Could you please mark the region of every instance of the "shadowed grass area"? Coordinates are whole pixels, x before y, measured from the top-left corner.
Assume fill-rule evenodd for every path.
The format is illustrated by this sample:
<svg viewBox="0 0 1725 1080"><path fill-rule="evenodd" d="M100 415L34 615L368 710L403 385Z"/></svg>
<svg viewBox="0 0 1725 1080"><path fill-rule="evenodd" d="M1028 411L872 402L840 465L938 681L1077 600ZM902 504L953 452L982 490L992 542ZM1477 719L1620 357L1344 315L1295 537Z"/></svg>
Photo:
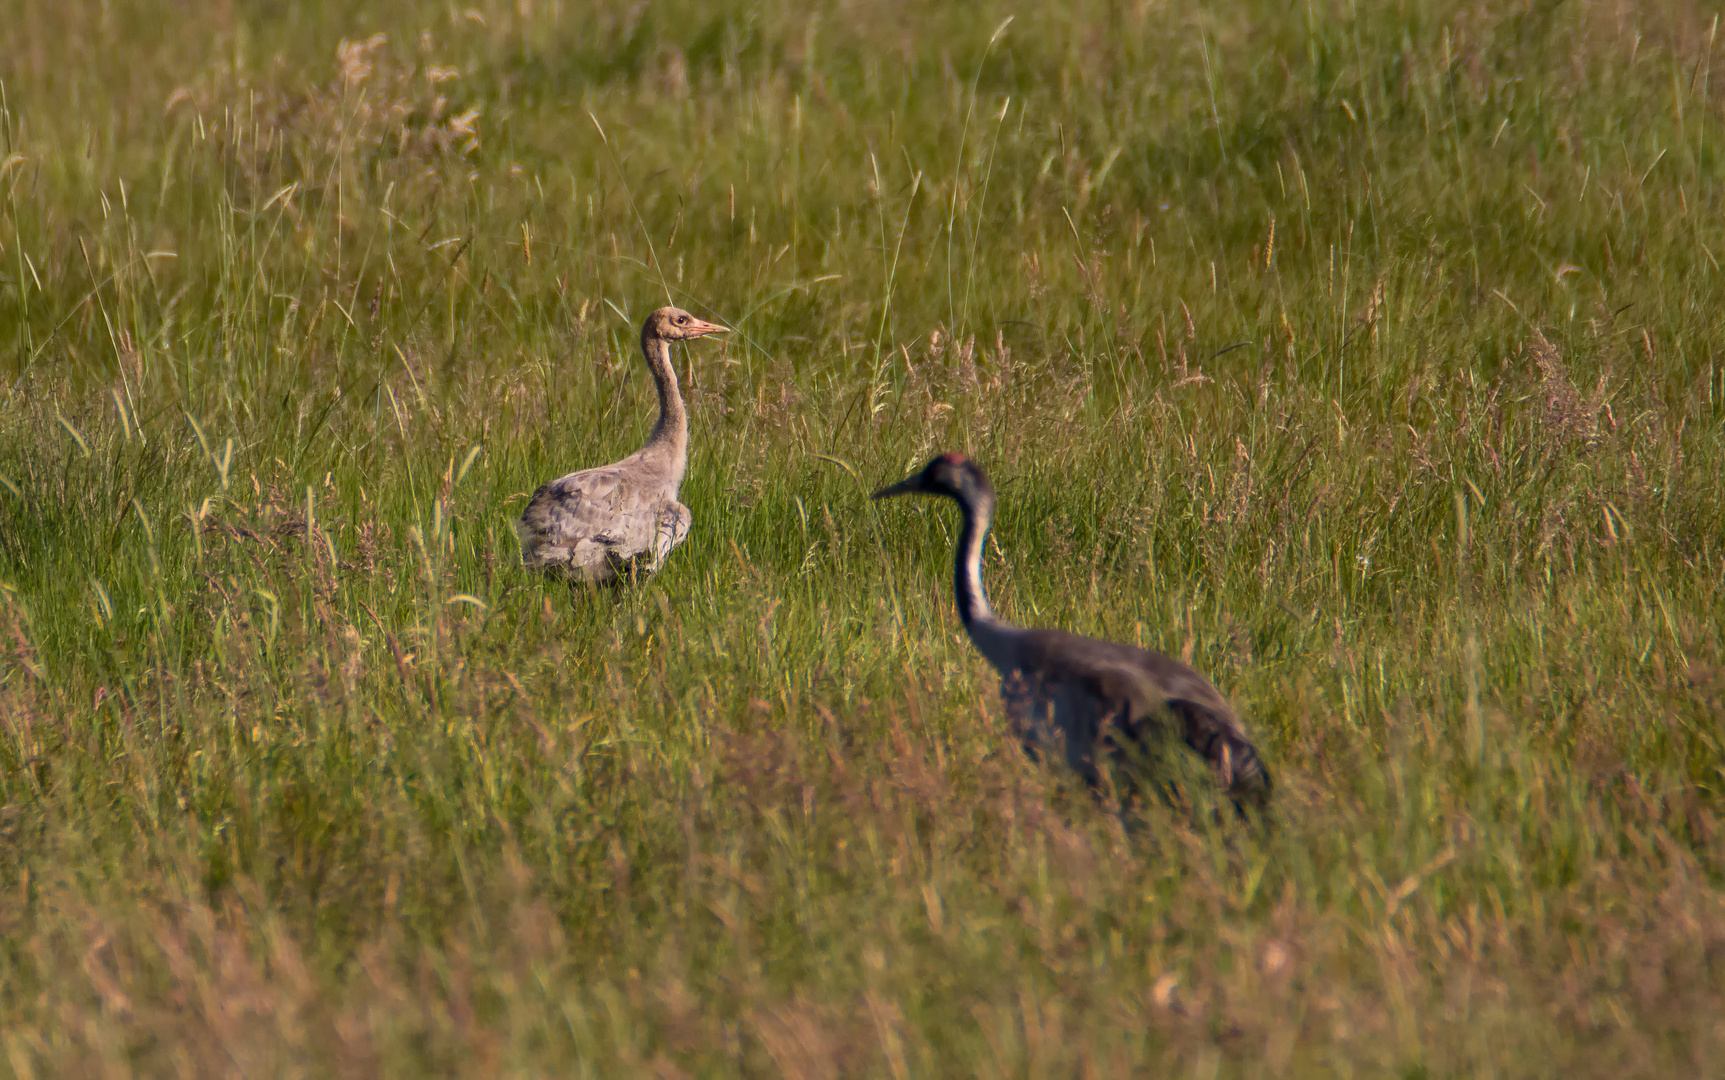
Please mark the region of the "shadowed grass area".
<svg viewBox="0 0 1725 1080"><path fill-rule="evenodd" d="M1725 1040L1725 594L1722 94L1711 79L1717 17L1692 6L1380 4L689 4L142 5L0 0L0 963L0 1075L1198 1076L1717 1075ZM1003 615L1159 648L1207 671L1247 717L1279 785L1270 828L1235 826L1194 770L1185 805L1144 807L1138 830L1009 744L991 676L952 614L950 509L865 500L942 449L976 456L1001 492L986 574ZM511 521L538 482L637 448L654 419L637 326L667 298L738 332L676 354L691 409L690 538L648 584L590 596L521 574Z"/></svg>

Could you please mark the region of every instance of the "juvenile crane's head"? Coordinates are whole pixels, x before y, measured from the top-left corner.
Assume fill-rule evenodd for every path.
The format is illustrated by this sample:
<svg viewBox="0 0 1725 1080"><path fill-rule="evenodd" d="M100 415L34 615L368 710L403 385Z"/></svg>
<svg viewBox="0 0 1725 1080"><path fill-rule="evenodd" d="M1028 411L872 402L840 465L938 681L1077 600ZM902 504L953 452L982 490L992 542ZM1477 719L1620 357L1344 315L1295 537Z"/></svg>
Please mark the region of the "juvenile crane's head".
<svg viewBox="0 0 1725 1080"><path fill-rule="evenodd" d="M690 340L711 334L728 332L728 328L718 324L704 321L676 307L666 306L658 309L649 316L643 328L643 336L672 341Z"/></svg>
<svg viewBox="0 0 1725 1080"><path fill-rule="evenodd" d="M994 494L991 484L980 467L961 454L948 453L935 457L918 473L896 484L877 491L870 498L878 499L909 494L924 494L941 496L972 503L992 502Z"/></svg>

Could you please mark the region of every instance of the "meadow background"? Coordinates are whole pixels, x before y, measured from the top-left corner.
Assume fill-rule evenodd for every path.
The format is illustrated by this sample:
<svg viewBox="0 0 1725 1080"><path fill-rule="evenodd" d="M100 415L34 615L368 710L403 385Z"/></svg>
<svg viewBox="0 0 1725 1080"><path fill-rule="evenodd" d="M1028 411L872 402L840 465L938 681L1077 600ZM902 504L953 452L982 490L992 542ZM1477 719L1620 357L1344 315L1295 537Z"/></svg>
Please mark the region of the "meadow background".
<svg viewBox="0 0 1725 1080"><path fill-rule="evenodd" d="M1632 1076L1725 1074L1725 595L1724 79L1712 81L1719 14L1693 2L1009 2L287 3L0 0L0 1076ZM1005 742L991 672L962 638L949 595L951 507L864 500L941 449L978 457L1002 493L987 575L1004 613L1189 656L1241 706L1280 785L1272 828L1219 825L1204 805L1147 807L1138 833ZM521 574L509 520L540 481L635 449L654 418L636 327L666 297L737 332L678 352L692 414L691 537L654 581L614 596L583 596Z"/></svg>

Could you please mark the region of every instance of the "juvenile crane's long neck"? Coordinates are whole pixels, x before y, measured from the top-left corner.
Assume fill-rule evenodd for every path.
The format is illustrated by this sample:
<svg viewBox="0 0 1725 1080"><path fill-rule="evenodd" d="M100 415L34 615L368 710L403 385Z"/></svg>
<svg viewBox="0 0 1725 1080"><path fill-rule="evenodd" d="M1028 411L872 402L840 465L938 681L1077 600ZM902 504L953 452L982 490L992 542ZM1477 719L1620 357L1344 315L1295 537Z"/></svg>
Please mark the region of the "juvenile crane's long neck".
<svg viewBox="0 0 1725 1080"><path fill-rule="evenodd" d="M959 614L966 627L974 629L976 623L992 624L997 621L988 601L981 574L983 548L989 528L994 505L992 493L968 494L958 499L963 516L963 525L955 560L955 593Z"/></svg>
<svg viewBox="0 0 1725 1080"><path fill-rule="evenodd" d="M647 443L647 449L657 451L665 456L676 482L680 482L687 461L687 414L678 386L676 373L671 363L670 342L650 332L643 333L642 347L654 380L660 407L660 414Z"/></svg>

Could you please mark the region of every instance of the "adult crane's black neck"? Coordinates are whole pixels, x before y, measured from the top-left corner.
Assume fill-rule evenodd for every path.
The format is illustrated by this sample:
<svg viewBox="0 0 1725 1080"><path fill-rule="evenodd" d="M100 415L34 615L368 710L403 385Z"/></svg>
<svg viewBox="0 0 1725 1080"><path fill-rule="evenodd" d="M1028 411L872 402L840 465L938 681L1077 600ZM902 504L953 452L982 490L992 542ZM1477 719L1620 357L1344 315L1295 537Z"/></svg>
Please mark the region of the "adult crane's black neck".
<svg viewBox="0 0 1725 1080"><path fill-rule="evenodd" d="M955 560L955 596L960 617L967 627L979 622L990 623L995 621L981 577L982 554L994 507L993 492L985 489L963 493L957 499L963 515L963 525Z"/></svg>
<svg viewBox="0 0 1725 1080"><path fill-rule="evenodd" d="M683 443L687 436L687 416L677 383L677 376L671 361L670 342L649 331L643 333L642 347L654 380L660 407L659 417L648 440L649 445Z"/></svg>

